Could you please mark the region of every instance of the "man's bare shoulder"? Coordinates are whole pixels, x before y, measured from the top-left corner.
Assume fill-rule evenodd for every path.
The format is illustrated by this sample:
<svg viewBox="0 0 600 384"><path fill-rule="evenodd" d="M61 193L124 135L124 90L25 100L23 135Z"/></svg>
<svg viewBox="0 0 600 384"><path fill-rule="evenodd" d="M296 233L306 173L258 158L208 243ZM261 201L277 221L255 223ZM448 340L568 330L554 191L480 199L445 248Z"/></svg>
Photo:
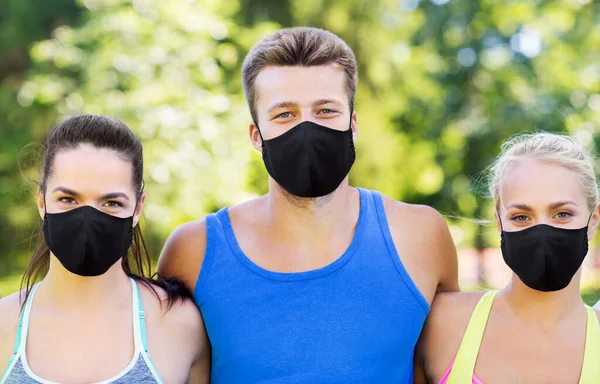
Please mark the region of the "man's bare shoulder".
<svg viewBox="0 0 600 384"><path fill-rule="evenodd" d="M265 195L239 204L231 207L228 210L229 217L232 222L241 223L244 225L252 226L255 223L260 221L262 216L263 208L267 201L268 195Z"/></svg>
<svg viewBox="0 0 600 384"><path fill-rule="evenodd" d="M459 330L462 335L470 318L471 314L478 302L485 293L484 291L477 291L475 292L441 292L436 295L431 306L431 310L429 315L427 321L437 329L441 330L445 329L452 332Z"/></svg>
<svg viewBox="0 0 600 384"><path fill-rule="evenodd" d="M176 300L171 306L167 306L167 301L168 297L167 292L163 288L153 285L150 287L145 284L139 284L144 304L156 317L161 319L159 323L171 329L178 329L187 334L193 335L204 330L202 318L199 310L194 301L186 297ZM157 295L159 300L155 299Z"/></svg>
<svg viewBox="0 0 600 384"><path fill-rule="evenodd" d="M196 282L203 264L209 235L207 227L207 218L205 218L179 225L171 234L168 238L164 246L159 259L158 268L159 275L165 278L177 277L184 283L191 292L194 292ZM245 222L256 218L256 204L263 198L258 198L229 208L228 213L232 221L241 219Z"/></svg>
<svg viewBox="0 0 600 384"><path fill-rule="evenodd" d="M204 258L206 248L207 240L206 219L194 221L179 225L168 238L161 253L158 264L158 271L159 275L165 278L177 277L186 285L189 290L193 292Z"/></svg>
<svg viewBox="0 0 600 384"><path fill-rule="evenodd" d="M383 202L390 232L399 256L413 279L427 300L431 302L435 293L443 291L458 291L458 266L456 249L447 224L442 215L430 206L410 204L396 201L384 195Z"/></svg>
<svg viewBox="0 0 600 384"><path fill-rule="evenodd" d="M412 204L398 201L386 196L382 196L388 222L391 228L402 228L411 231L420 231L423 225L430 226L433 231L442 229L446 227L445 221L440 213L432 207L424 205Z"/></svg>

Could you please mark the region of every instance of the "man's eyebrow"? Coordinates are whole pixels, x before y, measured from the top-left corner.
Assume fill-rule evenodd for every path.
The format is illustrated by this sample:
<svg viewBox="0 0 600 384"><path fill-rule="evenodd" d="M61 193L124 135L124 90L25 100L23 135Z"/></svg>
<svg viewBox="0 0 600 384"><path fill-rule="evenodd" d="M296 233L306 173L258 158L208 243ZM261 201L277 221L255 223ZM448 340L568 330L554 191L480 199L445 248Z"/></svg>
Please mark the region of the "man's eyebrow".
<svg viewBox="0 0 600 384"><path fill-rule="evenodd" d="M268 108L267 112L270 113L274 110L282 108L291 108L299 106L297 102L288 101L284 101L286 102L282 102L276 103L272 105Z"/></svg>
<svg viewBox="0 0 600 384"><path fill-rule="evenodd" d="M336 100L332 99L319 99L313 103L313 106L317 106L327 104L333 104L340 107L344 105L340 102Z"/></svg>

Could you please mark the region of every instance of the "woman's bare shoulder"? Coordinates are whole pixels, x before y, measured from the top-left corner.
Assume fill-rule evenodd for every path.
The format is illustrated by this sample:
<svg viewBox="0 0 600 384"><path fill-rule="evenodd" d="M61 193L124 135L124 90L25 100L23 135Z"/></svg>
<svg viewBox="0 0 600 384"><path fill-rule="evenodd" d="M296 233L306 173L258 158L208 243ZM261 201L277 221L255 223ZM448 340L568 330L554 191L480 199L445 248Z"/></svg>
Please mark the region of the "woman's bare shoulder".
<svg viewBox="0 0 600 384"><path fill-rule="evenodd" d="M19 293L15 293L0 299L0 372L3 371L4 365L8 360L12 354L16 336L21 308L21 299L24 295L20 297Z"/></svg>
<svg viewBox="0 0 600 384"><path fill-rule="evenodd" d="M21 309L21 301L24 297L24 293L17 292L3 298L0 298L0 341L2 338L2 331L7 327L15 327L17 326L20 313Z"/></svg>

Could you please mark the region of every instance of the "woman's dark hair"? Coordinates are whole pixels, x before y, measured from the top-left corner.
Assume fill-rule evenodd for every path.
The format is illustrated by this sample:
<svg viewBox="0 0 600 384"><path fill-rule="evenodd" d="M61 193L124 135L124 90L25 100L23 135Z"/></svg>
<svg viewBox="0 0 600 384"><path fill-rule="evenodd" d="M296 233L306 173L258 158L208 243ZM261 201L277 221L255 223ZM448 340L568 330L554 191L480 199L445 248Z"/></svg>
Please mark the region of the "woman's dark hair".
<svg viewBox="0 0 600 384"><path fill-rule="evenodd" d="M110 149L115 151L126 159L131 162L133 170L133 186L136 193L136 203L141 196L144 188L143 173L143 154L141 142L135 135L124 123L107 117L91 115L81 115L72 117L61 122L52 128L46 140L38 185L42 194L46 193L47 182L53 170L54 160L57 154L62 151L76 148L82 144L88 144L100 149ZM132 245L127 253L122 259L122 267L127 275L150 288L161 302L160 297L155 287L163 288L167 294L166 302L168 310L177 300L193 297L188 289L177 279L163 279L152 274L152 262L147 250L139 225L134 228ZM41 229L31 260L21 281L21 292L25 291L25 298L21 303L25 303L31 291L32 286L46 275L49 268L50 252Z"/></svg>

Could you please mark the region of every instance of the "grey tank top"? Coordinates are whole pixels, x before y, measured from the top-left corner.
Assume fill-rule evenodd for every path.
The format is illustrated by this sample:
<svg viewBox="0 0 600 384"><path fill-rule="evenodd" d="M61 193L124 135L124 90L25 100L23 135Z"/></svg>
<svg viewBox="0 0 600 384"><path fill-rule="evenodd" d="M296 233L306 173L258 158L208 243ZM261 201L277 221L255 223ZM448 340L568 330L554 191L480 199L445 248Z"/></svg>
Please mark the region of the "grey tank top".
<svg viewBox="0 0 600 384"><path fill-rule="evenodd" d="M134 340L135 348L134 355L130 363L124 370L110 378L96 384L127 384L131 383L148 384L164 384L161 379L148 352L146 333L145 315L138 286L134 280L130 278L132 289L132 301ZM0 379L0 384L61 384L52 381L46 380L38 376L31 370L27 361L26 350L26 345L29 322L33 299L37 288L37 284L32 290L20 317L15 345L13 354L4 373Z"/></svg>

